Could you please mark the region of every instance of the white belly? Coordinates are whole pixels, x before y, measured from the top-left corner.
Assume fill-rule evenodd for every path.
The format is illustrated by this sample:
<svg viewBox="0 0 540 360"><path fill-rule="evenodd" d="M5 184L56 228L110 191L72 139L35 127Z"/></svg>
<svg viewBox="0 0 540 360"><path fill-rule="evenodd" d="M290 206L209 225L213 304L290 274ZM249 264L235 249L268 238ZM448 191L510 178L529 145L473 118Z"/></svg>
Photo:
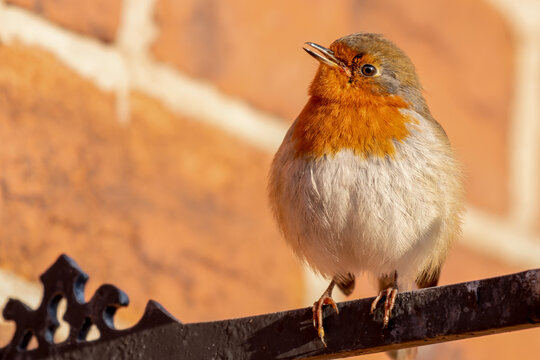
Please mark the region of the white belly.
<svg viewBox="0 0 540 360"><path fill-rule="evenodd" d="M339 274L354 273L368 270L378 275L398 271L399 277L413 280L428 263L445 252L448 241L449 227L455 227L454 204L450 199L455 198L456 181L460 179L452 154L442 148L438 138L432 132L432 125L420 118L420 123L410 126L411 135L402 142L395 142L396 154L394 158L369 157L363 158L346 149L339 152L334 156L326 156L313 161L293 156L294 148L287 138L276 156L271 175L270 192L273 209L286 239L298 255L316 271L328 277Z"/></svg>

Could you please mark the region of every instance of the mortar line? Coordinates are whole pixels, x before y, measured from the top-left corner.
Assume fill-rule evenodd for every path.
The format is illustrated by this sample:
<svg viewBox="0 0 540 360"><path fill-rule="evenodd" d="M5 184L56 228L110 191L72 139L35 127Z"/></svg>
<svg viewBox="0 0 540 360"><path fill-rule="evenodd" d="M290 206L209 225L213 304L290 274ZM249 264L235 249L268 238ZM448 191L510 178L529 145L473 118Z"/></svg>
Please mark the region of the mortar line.
<svg viewBox="0 0 540 360"><path fill-rule="evenodd" d="M540 268L540 245L539 238L517 227L515 223L487 213L468 205L464 220L463 228L464 240L459 243L472 249L517 266L523 266L529 268Z"/></svg>
<svg viewBox="0 0 540 360"><path fill-rule="evenodd" d="M537 140L540 135L540 43L540 25L535 15L540 13L540 3L536 1L488 0L509 23L513 28L516 41L514 87L510 116L511 120L509 132L509 182L508 186L510 201L510 216L517 226L533 231L536 222L540 214L540 208L538 204L540 197L540 144Z"/></svg>
<svg viewBox="0 0 540 360"><path fill-rule="evenodd" d="M149 57L149 50L158 33L156 25L153 20L153 15L157 0L123 0L123 5L122 14L117 34L117 47L129 58L145 59Z"/></svg>
<svg viewBox="0 0 540 360"><path fill-rule="evenodd" d="M510 142L509 151L512 164L510 172L510 180L512 203L510 210L514 221L520 226L527 229L533 230L538 216L538 201L540 197L540 149L538 139L540 132L540 110L538 104L540 97L540 37L529 36L519 46L518 53L515 100L512 125L510 133Z"/></svg>
<svg viewBox="0 0 540 360"><path fill-rule="evenodd" d="M147 59L150 47L157 34L157 30L152 18L157 0L124 0L122 6L121 17L117 34L116 46L123 55L128 74L126 86L121 88L116 91L116 97L117 101L116 105L118 118L121 123L127 123L131 116L131 106L130 101L131 85L130 81L133 76L133 63L141 59Z"/></svg>

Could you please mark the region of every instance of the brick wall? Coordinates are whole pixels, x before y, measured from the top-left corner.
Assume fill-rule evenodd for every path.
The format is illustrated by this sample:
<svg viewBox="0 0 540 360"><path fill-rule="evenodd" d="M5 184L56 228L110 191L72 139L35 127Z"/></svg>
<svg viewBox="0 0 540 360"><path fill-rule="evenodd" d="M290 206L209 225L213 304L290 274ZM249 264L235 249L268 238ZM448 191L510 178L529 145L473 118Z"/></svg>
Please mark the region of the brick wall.
<svg viewBox="0 0 540 360"><path fill-rule="evenodd" d="M17 296L34 305L39 302L38 276L62 251L75 258L91 276L87 297L103 282L112 282L130 294L131 306L118 314L125 327L138 319L148 298L156 299L181 320L189 322L255 314L308 305L318 294L321 283L305 273L281 239L268 210L265 196L266 176L272 155L288 127L306 101L306 90L317 66L300 48L306 40L326 44L338 37L357 31L381 32L401 46L415 62L434 116L442 123L466 169L468 209L463 237L451 254L442 276L442 283L465 281L540 266L540 125L540 4L536 1L488 0L332 1L113 0L0 0L0 304L9 296ZM538 331L530 330L422 348L420 359L495 359L528 358L539 352ZM0 347L7 342L13 329L12 324L0 321ZM374 286L363 278L355 296L374 296Z"/></svg>

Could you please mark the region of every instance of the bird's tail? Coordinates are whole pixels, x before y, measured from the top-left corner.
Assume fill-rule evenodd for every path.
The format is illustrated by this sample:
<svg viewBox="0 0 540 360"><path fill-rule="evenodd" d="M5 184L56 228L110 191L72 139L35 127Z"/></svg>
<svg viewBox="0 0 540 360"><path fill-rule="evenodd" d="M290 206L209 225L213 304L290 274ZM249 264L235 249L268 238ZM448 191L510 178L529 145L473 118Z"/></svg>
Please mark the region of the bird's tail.
<svg viewBox="0 0 540 360"><path fill-rule="evenodd" d="M348 296L353 292L355 285L355 276L354 274L348 273L349 274L335 276L333 280L335 281L339 288L343 293L344 295Z"/></svg>

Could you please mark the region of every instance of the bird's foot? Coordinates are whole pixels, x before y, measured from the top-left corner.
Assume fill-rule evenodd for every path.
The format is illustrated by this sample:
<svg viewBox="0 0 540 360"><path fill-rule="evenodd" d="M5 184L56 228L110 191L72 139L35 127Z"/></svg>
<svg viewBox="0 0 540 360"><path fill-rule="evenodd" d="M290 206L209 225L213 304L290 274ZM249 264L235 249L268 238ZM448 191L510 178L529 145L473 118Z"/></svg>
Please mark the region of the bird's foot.
<svg viewBox="0 0 540 360"><path fill-rule="evenodd" d="M398 292L397 288L389 287L389 288L382 290L371 304L371 309L370 313L373 314L376 308L378 303L384 295L386 297L385 302L384 309L383 328L386 328L388 325L392 309L394 308L396 297Z"/></svg>
<svg viewBox="0 0 540 360"><path fill-rule="evenodd" d="M318 335L322 342L325 347L328 347L324 339L325 332L323 326L323 306L329 304L335 310L338 315L339 311L335 302L331 296L331 292L325 291L318 301L315 302L312 309L313 313L313 324L318 333Z"/></svg>

